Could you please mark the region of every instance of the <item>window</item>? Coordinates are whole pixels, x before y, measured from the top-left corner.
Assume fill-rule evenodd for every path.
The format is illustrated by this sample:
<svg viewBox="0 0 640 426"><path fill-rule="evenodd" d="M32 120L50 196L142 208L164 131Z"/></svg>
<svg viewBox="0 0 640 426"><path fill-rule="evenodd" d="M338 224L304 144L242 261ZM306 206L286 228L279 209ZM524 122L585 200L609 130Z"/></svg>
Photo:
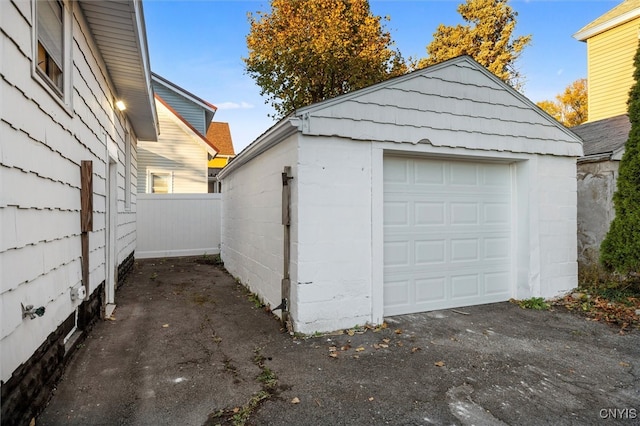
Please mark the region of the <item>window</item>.
<svg viewBox="0 0 640 426"><path fill-rule="evenodd" d="M60 0L38 0L36 5L37 23L37 63L36 70L53 89L61 96L64 91L64 82L63 78L64 32L63 28L64 18L64 7Z"/></svg>
<svg viewBox="0 0 640 426"><path fill-rule="evenodd" d="M172 183L172 172L149 172L149 192L152 193L165 194L173 192Z"/></svg>

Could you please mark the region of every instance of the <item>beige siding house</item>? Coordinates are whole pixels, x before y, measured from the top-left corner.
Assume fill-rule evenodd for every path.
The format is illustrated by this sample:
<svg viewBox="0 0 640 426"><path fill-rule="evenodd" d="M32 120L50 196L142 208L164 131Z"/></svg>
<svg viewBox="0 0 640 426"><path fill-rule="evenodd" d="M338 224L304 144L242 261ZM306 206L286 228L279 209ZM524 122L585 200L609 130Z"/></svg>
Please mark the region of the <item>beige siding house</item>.
<svg viewBox="0 0 640 426"><path fill-rule="evenodd" d="M137 178L138 192L159 194L174 193L208 193L208 162L217 156L219 149L205 135L217 108L180 87L153 73L153 84L160 131L158 141L140 141L138 145L138 171Z"/></svg>
<svg viewBox="0 0 640 426"><path fill-rule="evenodd" d="M101 315L108 315L115 303L115 286L132 264L136 243L136 152L138 139L152 140L156 139L157 121L152 95L142 5L140 1L0 0L0 374L3 424L27 424L37 413L60 373L60 368L92 322Z"/></svg>

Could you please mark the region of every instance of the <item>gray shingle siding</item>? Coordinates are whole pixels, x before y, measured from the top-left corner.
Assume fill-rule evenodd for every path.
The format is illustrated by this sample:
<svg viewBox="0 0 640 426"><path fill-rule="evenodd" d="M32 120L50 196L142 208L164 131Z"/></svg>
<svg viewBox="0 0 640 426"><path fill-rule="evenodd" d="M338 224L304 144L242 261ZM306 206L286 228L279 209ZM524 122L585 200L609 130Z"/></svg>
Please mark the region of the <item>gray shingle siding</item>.
<svg viewBox="0 0 640 426"><path fill-rule="evenodd" d="M159 96L197 130L202 134L206 134L207 126L205 119L205 110L188 99L156 82L153 82L153 91Z"/></svg>

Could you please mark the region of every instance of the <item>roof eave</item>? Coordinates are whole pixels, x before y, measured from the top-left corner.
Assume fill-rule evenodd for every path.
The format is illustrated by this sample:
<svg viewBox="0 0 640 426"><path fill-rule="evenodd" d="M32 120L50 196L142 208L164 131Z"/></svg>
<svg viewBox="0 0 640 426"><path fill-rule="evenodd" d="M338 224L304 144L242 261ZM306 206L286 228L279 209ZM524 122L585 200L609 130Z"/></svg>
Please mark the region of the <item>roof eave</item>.
<svg viewBox="0 0 640 426"><path fill-rule="evenodd" d="M234 160L224 167L218 175L219 180L223 179L228 175L248 162L269 149L277 145L285 139L299 131L300 127L300 119L290 115L281 120L260 136L240 153L234 157Z"/></svg>
<svg viewBox="0 0 640 426"><path fill-rule="evenodd" d="M639 17L640 17L640 8L638 8L625 13L592 27L588 25L573 35L576 40L586 42L586 40L594 36Z"/></svg>
<svg viewBox="0 0 640 426"><path fill-rule="evenodd" d="M101 55L113 85L118 100L122 100L126 106L125 113L130 122L137 137L146 140L157 140L158 128L158 121L151 84L151 78L143 8L141 0L104 0L100 1L84 0L79 0L97 46L102 51L127 42L128 51L121 50L119 55ZM116 23L118 27L118 32L104 31L100 30ZM125 32L131 34L133 41L129 42L124 40L122 36L114 37ZM122 58L126 56L126 70L123 70Z"/></svg>

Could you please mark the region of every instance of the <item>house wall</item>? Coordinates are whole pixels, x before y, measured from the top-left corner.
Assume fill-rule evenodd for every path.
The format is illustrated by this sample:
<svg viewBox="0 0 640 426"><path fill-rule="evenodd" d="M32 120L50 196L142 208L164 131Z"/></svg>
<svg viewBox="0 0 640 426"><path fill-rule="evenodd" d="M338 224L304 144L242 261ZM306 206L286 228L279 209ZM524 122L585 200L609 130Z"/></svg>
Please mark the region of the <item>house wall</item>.
<svg viewBox="0 0 640 426"><path fill-rule="evenodd" d="M307 333L353 327L357 324L371 323L372 253L372 143L325 137L304 137L299 146L299 159L296 185L298 189L298 241L297 258L298 268L297 281L292 281L292 302L291 311L297 331Z"/></svg>
<svg viewBox="0 0 640 426"><path fill-rule="evenodd" d="M64 2L71 11L72 38L70 46L71 67L64 71L71 74L70 103L64 106L32 74L32 11L33 3L28 1L2 2L0 4L1 33L0 48L0 230L0 361L0 378L2 382L2 419L8 423L21 424L33 414L51 388L51 382L59 372L57 368L69 349L64 346L64 338L75 325L78 310L80 329L86 328L99 312L101 294L105 277L105 236L107 143L116 144L118 153L117 175L117 252L119 261L132 258L135 247L135 157L129 162L124 161L127 121L110 103L116 97L77 2ZM93 161L93 232L89 232L89 292L86 302L71 299L71 291L81 285L80 166L82 160ZM21 304L46 307L44 316L32 320L22 318ZM135 156L135 141L130 150ZM131 178L124 179L127 168Z"/></svg>
<svg viewBox="0 0 640 426"><path fill-rule="evenodd" d="M220 253L221 231L221 194L140 194L138 198L137 213L137 243L136 258L146 258L203 255L212 255Z"/></svg>
<svg viewBox="0 0 640 426"><path fill-rule="evenodd" d="M202 134L206 135L208 123L205 123L205 113L204 109L174 91L168 89L161 84L154 82L153 87L154 92L158 95L187 121Z"/></svg>
<svg viewBox="0 0 640 426"><path fill-rule="evenodd" d="M589 112L588 117L589 122L625 114L627 110L628 93L634 82L633 77L633 59L638 47L638 32L640 28L640 19L635 19L626 23L587 39L588 85L588 108Z"/></svg>
<svg viewBox="0 0 640 426"><path fill-rule="evenodd" d="M245 164L241 173L233 173L223 179L222 202L222 237L221 256L227 270L253 292L258 294L263 301L273 307L281 303L281 281L283 277L283 238L284 228L282 224L282 173L285 166L292 166L291 211L291 264L290 275L292 283L298 281L297 259L298 245L297 227L298 219L298 193L297 136L292 136L265 152L259 157Z"/></svg>
<svg viewBox="0 0 640 426"><path fill-rule="evenodd" d="M160 130L158 141L139 141L137 149L138 160L137 181L138 193L151 193L148 180L150 171L164 171L173 173L173 193L207 193L208 187L208 169L207 165L208 157L207 151L179 126L175 122L166 108L158 106L157 110Z"/></svg>
<svg viewBox="0 0 640 426"><path fill-rule="evenodd" d="M577 219L578 235L578 259L581 264L589 264L599 261L599 248L608 231L611 222L615 215L613 203L613 195L615 191L619 165L619 161L601 161L599 162L582 162L578 163L577 185L578 201Z"/></svg>

